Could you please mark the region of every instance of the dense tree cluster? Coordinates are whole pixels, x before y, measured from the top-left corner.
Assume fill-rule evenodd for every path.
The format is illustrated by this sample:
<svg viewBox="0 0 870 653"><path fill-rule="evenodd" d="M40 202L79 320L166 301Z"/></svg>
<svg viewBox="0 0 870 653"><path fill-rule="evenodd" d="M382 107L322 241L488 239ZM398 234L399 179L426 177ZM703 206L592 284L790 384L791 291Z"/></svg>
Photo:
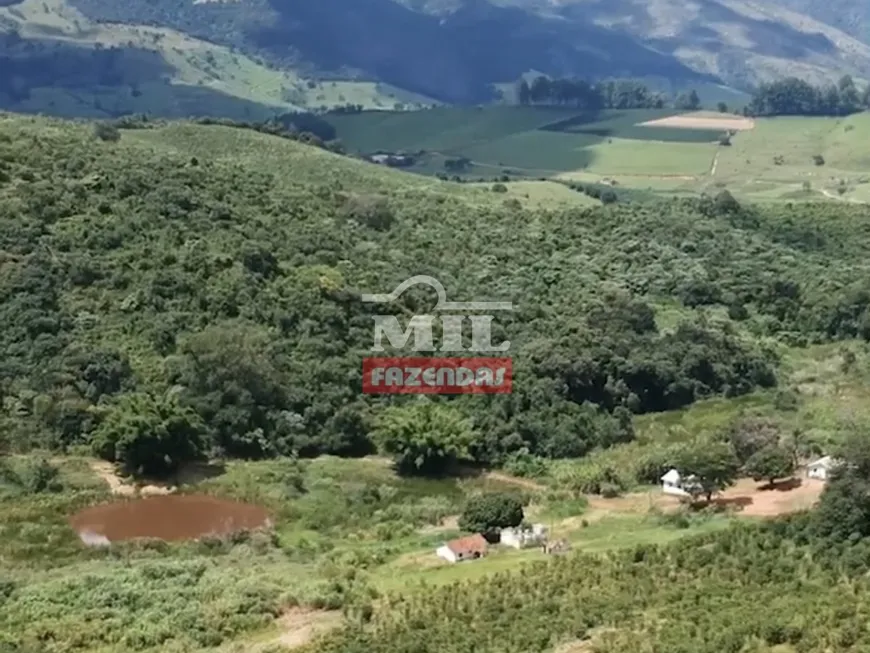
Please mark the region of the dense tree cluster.
<svg viewBox="0 0 870 653"><path fill-rule="evenodd" d="M870 86L860 93L851 76L846 75L835 85L815 86L801 79L794 77L772 82L762 83L754 93L751 101L746 108L746 114L754 116L805 115L839 116L852 114L870 108Z"/></svg>
<svg viewBox="0 0 870 653"><path fill-rule="evenodd" d="M587 110L616 109L641 109L662 108L671 103L664 94L652 91L648 86L638 81L626 79L607 80L595 83L580 79L552 79L546 76L538 76L530 83L524 79L518 82L516 88L516 99L520 105L546 105L569 106ZM677 109L692 110L700 109L700 100L695 90L680 94L672 103Z"/></svg>
<svg viewBox="0 0 870 653"><path fill-rule="evenodd" d="M496 493L489 493L471 497L467 502L460 517L458 524L459 528L465 531L483 534L494 540L499 529L518 526L522 523L524 518L523 503L520 498L512 494Z"/></svg>
<svg viewBox="0 0 870 653"><path fill-rule="evenodd" d="M0 277L2 440L7 447L90 445L133 470L162 471L195 454L261 458L281 454L365 454L378 443L419 472L444 468L418 462L417 448L431 446L402 424L439 424L459 439L432 443L444 457L498 464L520 453L555 458L576 456L633 439L632 414L678 408L712 395L734 396L775 384L775 358L763 347L697 313L710 304L745 308L750 332L806 342L870 334L870 292L863 241L854 227L867 218L849 206L828 207L826 220L819 220L817 207L757 210L698 199L541 213L499 206L468 205L458 196L385 190L376 176L360 176L361 164L336 158L313 173L300 162L292 176L207 159L205 152L169 154L101 141L86 126L48 135L32 126L5 134L0 170L0 236L4 260ZM372 307L360 301L360 292L385 291L419 272L435 274L457 298L512 298L518 310L496 319L492 341L510 340L515 372L513 394L435 399L432 419L407 406L408 398L388 399L361 393L361 360L373 343ZM401 318L430 311L435 298L414 287L387 309ZM176 133L239 142L245 132L218 125L197 125ZM683 317L675 327L661 330L656 317L660 302L683 303ZM163 457L142 453L153 446Z"/></svg>

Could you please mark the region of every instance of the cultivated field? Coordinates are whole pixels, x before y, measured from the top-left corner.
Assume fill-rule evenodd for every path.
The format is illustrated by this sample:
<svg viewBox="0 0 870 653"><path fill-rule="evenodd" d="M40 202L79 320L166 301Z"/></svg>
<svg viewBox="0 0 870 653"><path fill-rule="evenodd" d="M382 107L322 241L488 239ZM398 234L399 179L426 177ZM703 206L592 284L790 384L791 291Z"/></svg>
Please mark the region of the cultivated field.
<svg viewBox="0 0 870 653"><path fill-rule="evenodd" d="M413 152L421 150L460 155L465 148L479 144L493 142L517 134L536 130L547 125L568 119L576 115L576 110L558 108L490 106L486 107L442 107L410 112L370 111L356 114L328 116L328 120L336 127L338 137L347 148L356 152L369 153L379 151L402 151Z"/></svg>
<svg viewBox="0 0 870 653"><path fill-rule="evenodd" d="M645 110L603 111L591 114L563 108L498 106L472 109L440 108L417 112L369 112L329 117L345 146L362 153L385 151L422 153L414 170L426 174L444 174L446 159L463 157L471 161L471 166L459 174L468 178L508 175L514 178L552 177L581 171L602 174L635 174L654 178L662 176L701 176L709 170L721 130L707 128L694 130L641 125L646 121L673 115L673 110Z"/></svg>
<svg viewBox="0 0 870 653"><path fill-rule="evenodd" d="M552 178L564 181L618 185L664 195L714 194L726 188L739 198L765 202L805 200L863 202L870 201L870 157L861 146L870 139L870 113L843 118L770 118L754 119L708 111L676 113L672 110L604 111L592 114L565 109L500 106L469 109L442 108L410 113L376 112L330 117L345 145L358 152L399 151L420 153L414 173L456 175L473 180L507 176L512 179ZM445 169L446 161L462 157L471 161L470 166L460 172ZM721 137L730 132L730 145L719 144Z"/></svg>
<svg viewBox="0 0 870 653"><path fill-rule="evenodd" d="M755 120L734 115L718 114L711 112L694 112L681 115L674 115L663 118L650 120L640 124L646 127L662 127L693 130L746 131L753 129L755 125Z"/></svg>
<svg viewBox="0 0 870 653"><path fill-rule="evenodd" d="M290 175L298 181L321 183L331 182L365 187L372 192L390 192L397 198L422 192L449 195L451 200L474 206L485 206L511 199L519 201L523 207L595 206L598 202L555 181L519 180L503 184L507 192L493 191L493 182L462 184L437 179L432 176L415 175L305 146L289 140L251 131L219 126L204 126L178 123L155 129L125 131L121 145L136 148L145 145L163 150L192 152L198 156L248 165L267 172ZM493 177L502 174L502 168L493 168L490 173Z"/></svg>

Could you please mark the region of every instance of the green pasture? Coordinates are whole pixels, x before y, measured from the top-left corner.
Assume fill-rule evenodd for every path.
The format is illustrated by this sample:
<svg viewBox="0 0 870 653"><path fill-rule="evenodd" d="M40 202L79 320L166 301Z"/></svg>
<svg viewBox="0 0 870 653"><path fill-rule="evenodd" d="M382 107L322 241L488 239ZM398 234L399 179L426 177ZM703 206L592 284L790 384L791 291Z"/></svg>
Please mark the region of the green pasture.
<svg viewBox="0 0 870 653"><path fill-rule="evenodd" d="M459 175L471 179L503 176L533 178L550 177L573 171L610 175L641 175L651 177L700 175L709 170L720 131L643 127L637 124L675 114L673 110L634 110L579 113L575 110L543 107L492 106L473 108L436 108L414 112L369 112L329 116L345 146L360 152L389 151L424 152L412 170L424 174L445 174L444 162L449 158L465 157L473 163Z"/></svg>
<svg viewBox="0 0 870 653"><path fill-rule="evenodd" d="M490 141L541 127L550 123L560 121L577 114L577 110L556 108L532 107L490 106L486 107L439 107L412 112L368 111L356 114L334 114L326 117L337 129L338 137L348 149L358 152L369 153L381 150L394 152L427 150L439 152L453 152L477 143Z"/></svg>
<svg viewBox="0 0 870 653"><path fill-rule="evenodd" d="M867 201L870 197L870 176L867 172L870 158L865 146L870 138L870 112L842 118L814 117L782 117L758 119L753 130L740 133L732 139L732 146L720 149L717 169L712 181L724 184L735 193L757 201L811 199L831 201ZM813 160L816 155L822 156L824 163L819 165Z"/></svg>

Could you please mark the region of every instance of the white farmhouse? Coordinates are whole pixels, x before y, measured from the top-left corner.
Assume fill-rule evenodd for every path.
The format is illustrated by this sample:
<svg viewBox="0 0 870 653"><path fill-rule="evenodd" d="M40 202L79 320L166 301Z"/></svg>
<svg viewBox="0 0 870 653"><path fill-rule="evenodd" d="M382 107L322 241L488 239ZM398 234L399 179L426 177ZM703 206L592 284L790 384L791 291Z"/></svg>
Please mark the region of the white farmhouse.
<svg viewBox="0 0 870 653"><path fill-rule="evenodd" d="M838 466L839 462L830 456L825 456L807 465L807 477L820 480L827 480L829 477L832 470Z"/></svg>
<svg viewBox="0 0 870 653"><path fill-rule="evenodd" d="M674 467L661 477L662 486L662 490L664 494L681 497L687 497L691 495L684 489L681 475Z"/></svg>
<svg viewBox="0 0 870 653"><path fill-rule="evenodd" d="M541 546L546 542L547 536L547 532L546 527L541 524L535 524L530 528L505 528L500 531L500 543L513 548L518 549L534 546Z"/></svg>
<svg viewBox="0 0 870 653"><path fill-rule="evenodd" d="M468 537L461 538L448 542L436 549L436 555L452 563L468 560L478 559L486 555L488 547L487 541L479 533Z"/></svg>

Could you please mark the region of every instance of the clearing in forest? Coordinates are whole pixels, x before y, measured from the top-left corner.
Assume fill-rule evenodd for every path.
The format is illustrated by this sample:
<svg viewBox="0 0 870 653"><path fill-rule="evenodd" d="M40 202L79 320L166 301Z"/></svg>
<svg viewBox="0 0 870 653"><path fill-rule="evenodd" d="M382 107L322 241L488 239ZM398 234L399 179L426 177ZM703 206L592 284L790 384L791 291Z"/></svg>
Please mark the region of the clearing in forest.
<svg viewBox="0 0 870 653"><path fill-rule="evenodd" d="M773 517L797 512L811 508L817 501L824 487L824 482L811 479L795 478L778 482L773 486L748 479L741 479L734 485L713 498L713 504L734 509L742 516L755 517ZM669 512L676 510L681 504L678 498L662 494L658 488L646 492L632 493L615 498L589 497L589 511L581 517L589 521L611 515L644 514L654 509Z"/></svg>

